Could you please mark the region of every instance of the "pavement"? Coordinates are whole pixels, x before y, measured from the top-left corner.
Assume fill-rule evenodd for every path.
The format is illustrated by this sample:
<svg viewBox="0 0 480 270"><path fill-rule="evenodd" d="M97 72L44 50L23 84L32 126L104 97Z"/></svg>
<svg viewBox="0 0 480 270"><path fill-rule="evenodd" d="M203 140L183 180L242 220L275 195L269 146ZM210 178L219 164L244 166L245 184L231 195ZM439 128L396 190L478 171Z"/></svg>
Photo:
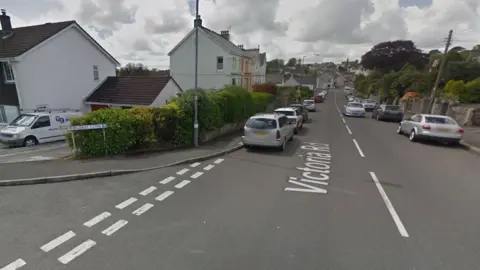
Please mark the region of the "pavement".
<svg viewBox="0 0 480 270"><path fill-rule="evenodd" d="M11 148L4 145L0 145L0 164L10 163L29 162L51 160L61 159L72 154L72 153L66 142L62 141L63 142L52 143L39 145L34 147L21 147Z"/></svg>
<svg viewBox="0 0 480 270"><path fill-rule="evenodd" d="M467 127L466 129L465 127L465 132L463 137L463 141L470 145L480 149L480 127Z"/></svg>
<svg viewBox="0 0 480 270"><path fill-rule="evenodd" d="M150 270L167 269L185 270L264 269L286 270L353 269L357 270L388 269L444 269L467 270L478 269L480 243L477 239L480 223L477 206L480 202L479 157L461 148L429 143L412 143L405 137L395 133L397 124L377 121L370 118L342 118L337 109L343 107L345 101L340 92L331 92L318 111L309 115L313 120L297 135L284 152L265 149L243 149L217 159L141 173L82 181L32 186L0 187L0 270L15 269L129 270L134 269Z"/></svg>

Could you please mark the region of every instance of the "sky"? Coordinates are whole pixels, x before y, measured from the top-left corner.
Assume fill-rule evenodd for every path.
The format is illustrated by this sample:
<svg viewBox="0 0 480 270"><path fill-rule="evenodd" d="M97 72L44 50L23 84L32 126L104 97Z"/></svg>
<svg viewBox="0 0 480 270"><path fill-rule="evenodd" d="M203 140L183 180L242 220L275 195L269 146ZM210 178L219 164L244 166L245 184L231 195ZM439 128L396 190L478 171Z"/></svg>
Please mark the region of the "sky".
<svg viewBox="0 0 480 270"><path fill-rule="evenodd" d="M234 43L253 48L260 46L260 50L267 53L268 60L279 58L284 59L305 57L305 63L332 61L338 63L347 59L358 59L374 45L380 42L399 39L412 39L418 47L427 51L431 49L443 49L445 38L451 28L454 32L452 46L462 46L469 49L480 42L480 0L321 0L200 0L199 11L203 20L203 25L217 32L229 29ZM168 53L193 27L193 18L190 14L187 0L0 0L0 8L4 8L12 18L13 27L74 19L123 65L131 62L144 64L153 68L168 69L169 65Z"/></svg>

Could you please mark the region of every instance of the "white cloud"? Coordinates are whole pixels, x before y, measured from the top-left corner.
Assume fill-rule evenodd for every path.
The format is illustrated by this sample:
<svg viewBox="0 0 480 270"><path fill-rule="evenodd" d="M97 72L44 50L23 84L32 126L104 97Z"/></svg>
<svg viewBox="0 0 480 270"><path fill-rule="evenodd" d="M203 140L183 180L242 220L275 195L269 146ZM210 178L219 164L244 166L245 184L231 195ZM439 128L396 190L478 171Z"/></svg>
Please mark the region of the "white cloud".
<svg viewBox="0 0 480 270"><path fill-rule="evenodd" d="M425 49L442 48L445 36L450 28L454 30L453 46L459 45L468 48L480 43L480 2L476 0L433 0L432 5L420 8L413 6L401 9L397 0L304 0L300 1L284 0L265 0L261 1L247 0L217 0L215 5L212 0L200 0L200 10L205 26L217 31L225 30L230 27L233 41L246 47L255 47L260 46L262 51L266 51L269 59L280 57L285 58L306 56L306 62L339 61L357 58L378 42L395 39L411 39L420 47ZM151 67L168 68L168 58L165 54L176 45L193 26L193 19L188 10L187 0L35 0L3 0L1 8L5 8L12 17L12 23L16 26L75 19L95 38L123 64L130 62L141 62Z"/></svg>

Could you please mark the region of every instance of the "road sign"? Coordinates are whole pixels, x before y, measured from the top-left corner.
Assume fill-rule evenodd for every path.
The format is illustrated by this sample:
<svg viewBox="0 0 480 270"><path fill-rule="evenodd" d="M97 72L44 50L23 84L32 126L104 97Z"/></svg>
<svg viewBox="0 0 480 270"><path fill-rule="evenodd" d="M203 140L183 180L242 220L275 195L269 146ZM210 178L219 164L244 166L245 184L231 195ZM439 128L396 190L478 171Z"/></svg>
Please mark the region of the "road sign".
<svg viewBox="0 0 480 270"><path fill-rule="evenodd" d="M109 126L106 124L96 124L94 125L89 125L75 126L71 126L67 129L71 131L86 130L92 130L101 129L105 129Z"/></svg>

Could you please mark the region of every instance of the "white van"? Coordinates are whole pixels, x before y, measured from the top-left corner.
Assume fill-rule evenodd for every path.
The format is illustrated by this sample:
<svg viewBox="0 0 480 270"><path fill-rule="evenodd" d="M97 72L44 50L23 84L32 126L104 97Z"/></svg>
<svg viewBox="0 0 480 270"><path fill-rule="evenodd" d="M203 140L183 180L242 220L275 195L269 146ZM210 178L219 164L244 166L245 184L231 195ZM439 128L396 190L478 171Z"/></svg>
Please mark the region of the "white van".
<svg viewBox="0 0 480 270"><path fill-rule="evenodd" d="M76 116L80 116L81 112L35 112L33 113L23 113L14 120L7 126L0 130L0 142L10 146L33 146L42 143L61 141L66 139L65 135L70 125L70 118Z"/></svg>

